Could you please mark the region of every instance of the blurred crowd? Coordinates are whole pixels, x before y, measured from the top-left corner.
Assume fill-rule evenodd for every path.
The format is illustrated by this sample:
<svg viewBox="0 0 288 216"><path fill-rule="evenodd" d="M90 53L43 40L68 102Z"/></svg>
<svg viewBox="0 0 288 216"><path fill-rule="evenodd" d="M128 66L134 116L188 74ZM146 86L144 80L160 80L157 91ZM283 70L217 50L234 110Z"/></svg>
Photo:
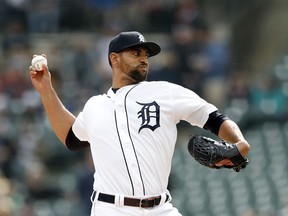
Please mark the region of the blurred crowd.
<svg viewBox="0 0 288 216"><path fill-rule="evenodd" d="M107 59L107 47L111 38L120 31L136 30L141 32L148 38L156 41L162 45L162 54L152 59L149 80L165 80L179 84L193 90L246 127L252 122L263 120L263 116L279 120L285 120L287 107L287 90L283 91L278 79L273 73L254 77L249 71L234 69L231 60L231 49L228 42L233 35L229 27L222 23L208 25L197 1L191 0L58 0L0 0L0 7L0 189L0 216L23 215L88 215L93 171L89 152L71 153L59 142L51 130L41 103L41 99L30 83L28 71L32 55L45 53L48 57L48 65L52 75L54 85L66 107L76 115L82 108L86 100L93 95L106 92L110 86L111 72Z"/></svg>

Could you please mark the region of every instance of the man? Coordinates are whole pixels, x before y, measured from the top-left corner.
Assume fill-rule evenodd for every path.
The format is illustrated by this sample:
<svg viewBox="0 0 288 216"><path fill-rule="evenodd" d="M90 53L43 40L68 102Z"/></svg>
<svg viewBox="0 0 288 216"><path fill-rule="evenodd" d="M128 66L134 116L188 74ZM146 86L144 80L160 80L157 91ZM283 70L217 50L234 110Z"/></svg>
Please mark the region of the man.
<svg viewBox="0 0 288 216"><path fill-rule="evenodd" d="M43 72L36 72L34 67L30 66L30 76L34 86L40 94L52 127L58 138L71 150L76 150L90 146L95 168L93 191L91 198L93 203L91 211L91 215L125 216L130 215L169 215L177 216L182 215L170 203L171 197L167 188L172 158L177 137L177 124L180 120L184 120L196 126L210 130L222 139L235 144L244 158L246 156L250 147L236 124L223 115L219 113L214 105L208 103L193 92L178 85L166 82L146 82L149 68L149 58L158 54L161 50L158 44L146 41L142 34L135 32L122 32L110 41L108 59L113 72L112 77L112 85L107 94L95 96L88 100L82 112L76 117L64 107L53 88L51 81L51 75L45 66ZM226 159L219 162L216 166L233 165L231 161Z"/></svg>

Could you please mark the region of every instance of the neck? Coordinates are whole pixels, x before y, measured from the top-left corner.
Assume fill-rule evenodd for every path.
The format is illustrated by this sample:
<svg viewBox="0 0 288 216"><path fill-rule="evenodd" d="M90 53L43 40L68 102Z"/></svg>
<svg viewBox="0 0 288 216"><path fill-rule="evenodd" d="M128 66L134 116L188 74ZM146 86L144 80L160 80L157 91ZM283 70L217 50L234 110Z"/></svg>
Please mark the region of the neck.
<svg viewBox="0 0 288 216"><path fill-rule="evenodd" d="M128 83L123 83L119 84L113 83L112 86L113 89L119 89L126 86L130 85L137 84L137 82L126 82Z"/></svg>
<svg viewBox="0 0 288 216"><path fill-rule="evenodd" d="M126 86L136 84L140 82L138 81L131 76L125 73L120 71L121 70L114 69L112 73L113 73L112 82L112 88L120 88Z"/></svg>
<svg viewBox="0 0 288 216"><path fill-rule="evenodd" d="M112 86L112 88L118 88L118 89L122 87L134 84L136 84L139 82L135 82L137 81L131 79L129 76L129 78L125 77L127 78L123 77L119 78L113 77Z"/></svg>

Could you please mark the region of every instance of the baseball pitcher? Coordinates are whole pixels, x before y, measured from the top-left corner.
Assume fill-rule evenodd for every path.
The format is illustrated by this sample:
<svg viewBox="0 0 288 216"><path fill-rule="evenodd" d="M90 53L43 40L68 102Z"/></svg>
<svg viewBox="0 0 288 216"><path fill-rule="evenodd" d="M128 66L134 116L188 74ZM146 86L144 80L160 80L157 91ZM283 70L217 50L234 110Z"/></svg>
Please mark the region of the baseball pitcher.
<svg viewBox="0 0 288 216"><path fill-rule="evenodd" d="M146 81L149 69L149 58L158 54L161 50L160 46L154 42L147 41L141 33L134 32L122 32L111 40L108 50L108 60L112 70L112 85L106 94L98 95L91 97L77 117L65 108L56 93L51 82L51 75L46 65L42 71L36 71L36 67L30 66L30 77L35 88L40 94L52 128L59 139L69 149L75 151L83 148L90 147L95 168L94 181L91 197L92 204L91 216L125 216L129 215L164 216L177 216L181 215L171 202L171 196L167 188L173 154L177 137L177 123L182 120L186 121L193 125L210 131L229 144L225 144L203 137L189 141L188 149L192 156L199 162L211 168L234 168L237 172L244 168L248 162L247 156L250 147L235 122L219 112L215 106L209 103L190 90L178 85L163 81L153 82Z"/></svg>

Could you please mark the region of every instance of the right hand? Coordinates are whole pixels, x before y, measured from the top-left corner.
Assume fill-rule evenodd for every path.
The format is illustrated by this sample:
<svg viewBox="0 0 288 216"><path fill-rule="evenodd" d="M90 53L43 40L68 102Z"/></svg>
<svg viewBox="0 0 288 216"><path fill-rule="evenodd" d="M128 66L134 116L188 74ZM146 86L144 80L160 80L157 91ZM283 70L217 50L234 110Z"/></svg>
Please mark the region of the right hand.
<svg viewBox="0 0 288 216"><path fill-rule="evenodd" d="M34 87L40 94L46 91L47 89L52 88L51 77L51 75L47 66L43 65L43 71L36 71L36 69L32 66L29 67L30 78L32 83ZM45 54L41 54L46 58L47 58ZM35 56L34 54L33 57Z"/></svg>

